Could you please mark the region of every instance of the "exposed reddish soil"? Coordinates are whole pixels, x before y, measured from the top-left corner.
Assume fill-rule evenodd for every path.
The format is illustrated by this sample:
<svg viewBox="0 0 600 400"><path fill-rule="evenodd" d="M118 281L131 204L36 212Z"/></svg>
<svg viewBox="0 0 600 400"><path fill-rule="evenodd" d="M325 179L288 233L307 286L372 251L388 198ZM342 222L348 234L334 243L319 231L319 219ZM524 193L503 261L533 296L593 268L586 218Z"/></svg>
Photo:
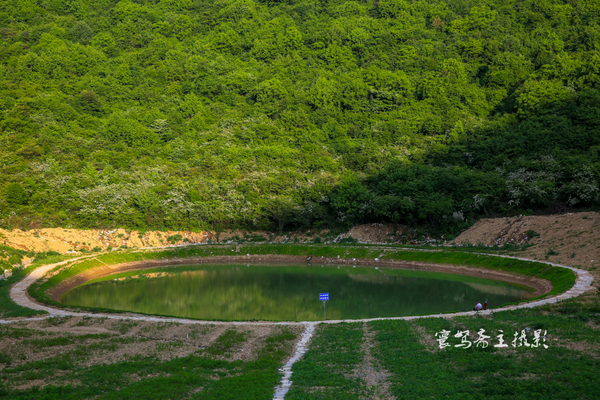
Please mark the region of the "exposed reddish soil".
<svg viewBox="0 0 600 400"><path fill-rule="evenodd" d="M281 236L276 233L264 231L255 231L229 230L218 233L211 231L192 232L188 231L168 231L164 232L154 231L141 232L122 229L113 229L107 230L93 229L85 230L56 228L24 230L8 230L0 229L0 244L19 249L38 252L54 251L64 254L76 254L81 252L123 248L144 248L191 244L217 242L228 243L241 241L246 242L312 242L318 238L322 242L339 242L341 238L352 237L362 243L393 243L398 241L401 235L409 231L399 226L378 224L367 224L354 227L347 233L333 236L330 230L310 230L303 232L292 232Z"/></svg>
<svg viewBox="0 0 600 400"><path fill-rule="evenodd" d="M579 266L583 269L590 269L596 264L600 265L600 214L592 212L543 216L529 216L509 218L483 219L455 239L454 243L461 244L505 245L505 243L535 245L523 251L523 257L542 259L547 259L553 262L575 266Z"/></svg>

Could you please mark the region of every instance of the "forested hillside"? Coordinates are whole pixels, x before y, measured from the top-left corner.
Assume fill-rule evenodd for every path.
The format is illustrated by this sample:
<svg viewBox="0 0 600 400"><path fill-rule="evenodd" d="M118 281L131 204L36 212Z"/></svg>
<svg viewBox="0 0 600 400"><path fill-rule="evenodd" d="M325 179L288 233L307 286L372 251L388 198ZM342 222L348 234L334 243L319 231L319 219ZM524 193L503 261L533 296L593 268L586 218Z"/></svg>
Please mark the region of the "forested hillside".
<svg viewBox="0 0 600 400"><path fill-rule="evenodd" d="M193 229L234 227L278 229L339 226L376 221L426 226L433 232L449 232L471 223L475 218L565 208L597 208L600 204L600 0L480 0L280 1L224 0L3 0L0 4L0 215L1 227L109 227Z"/></svg>

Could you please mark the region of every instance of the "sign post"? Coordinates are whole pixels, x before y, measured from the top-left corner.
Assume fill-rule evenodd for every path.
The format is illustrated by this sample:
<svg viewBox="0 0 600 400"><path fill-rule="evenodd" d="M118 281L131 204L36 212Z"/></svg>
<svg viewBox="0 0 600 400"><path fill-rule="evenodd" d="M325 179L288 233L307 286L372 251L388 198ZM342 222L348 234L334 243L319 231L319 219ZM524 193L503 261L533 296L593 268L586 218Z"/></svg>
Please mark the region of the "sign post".
<svg viewBox="0 0 600 400"><path fill-rule="evenodd" d="M326 320L326 301L330 300L329 299L329 293L320 293L319 296L319 300L322 301L323 301L324 309L324 320Z"/></svg>

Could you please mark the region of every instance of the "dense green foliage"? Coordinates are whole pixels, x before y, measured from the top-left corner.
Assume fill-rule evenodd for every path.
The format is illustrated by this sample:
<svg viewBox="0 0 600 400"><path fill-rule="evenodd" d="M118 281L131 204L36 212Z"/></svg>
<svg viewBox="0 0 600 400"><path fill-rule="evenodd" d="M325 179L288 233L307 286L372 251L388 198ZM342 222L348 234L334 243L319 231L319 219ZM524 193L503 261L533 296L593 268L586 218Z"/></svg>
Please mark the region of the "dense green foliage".
<svg viewBox="0 0 600 400"><path fill-rule="evenodd" d="M23 259L23 256L27 254L32 255L33 254L22 250L9 247L4 245L0 245L0 275L2 275L5 270L11 270L14 265L20 264Z"/></svg>
<svg viewBox="0 0 600 400"><path fill-rule="evenodd" d="M597 207L599 203L600 137L600 27L597 22L599 0L450 0L312 1L194 0L48 0L7 0L0 3L0 214L4 227L69 226L111 226L221 229L236 226L277 229L336 226L371 221L426 225L434 232L453 231L479 217L567 207Z"/></svg>

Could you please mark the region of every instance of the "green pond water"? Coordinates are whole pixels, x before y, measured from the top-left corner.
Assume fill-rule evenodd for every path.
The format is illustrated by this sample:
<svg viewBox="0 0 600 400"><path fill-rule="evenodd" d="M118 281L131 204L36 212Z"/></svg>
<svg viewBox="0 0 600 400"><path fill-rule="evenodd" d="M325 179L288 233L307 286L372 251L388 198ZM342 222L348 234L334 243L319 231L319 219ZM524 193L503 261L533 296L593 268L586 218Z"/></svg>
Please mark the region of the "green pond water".
<svg viewBox="0 0 600 400"><path fill-rule="evenodd" d="M521 300L530 296L530 290L522 286L504 282L459 275L395 269L376 269L372 267L332 266L220 264L146 269L117 274L90 281L63 294L60 299L63 304L95 307L162 315L214 320L265 320L310 321L323 320L323 304L319 299L319 293L330 293L330 300L326 304L327 319L354 319L432 314L471 310L478 301L482 303L487 299L489 307L496 308L504 304Z"/></svg>

